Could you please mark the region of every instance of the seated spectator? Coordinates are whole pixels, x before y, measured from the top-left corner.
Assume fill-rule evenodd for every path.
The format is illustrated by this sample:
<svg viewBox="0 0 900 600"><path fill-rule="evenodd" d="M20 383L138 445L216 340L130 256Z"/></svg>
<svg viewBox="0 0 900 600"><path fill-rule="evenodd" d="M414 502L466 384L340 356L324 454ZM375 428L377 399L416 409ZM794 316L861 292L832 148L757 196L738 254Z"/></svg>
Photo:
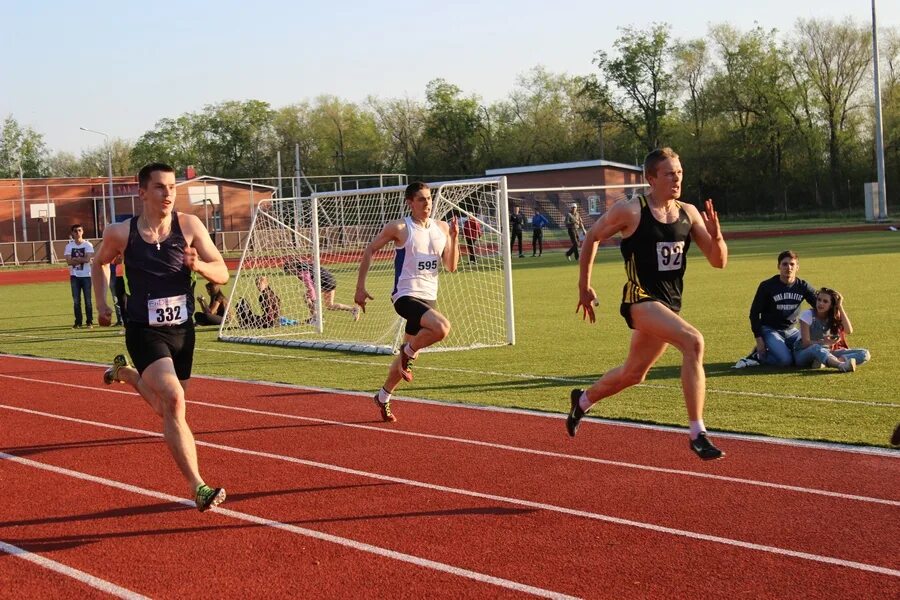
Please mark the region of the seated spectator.
<svg viewBox="0 0 900 600"><path fill-rule="evenodd" d="M778 264L779 274L763 281L759 285L752 303L749 316L752 332L756 340L756 347L748 356L737 361L733 368L742 368L763 365L784 367L793 365L793 348L800 337L800 332L795 326L804 300L814 307L816 302L816 293L814 288L807 282L797 277L799 266L798 255L790 249L779 253Z"/></svg>
<svg viewBox="0 0 900 600"><path fill-rule="evenodd" d="M227 309L227 300L221 289L221 285L210 282L207 282L205 287L209 296L209 303L201 296L196 296L202 311L196 312L194 317L196 325L219 325L221 324Z"/></svg>
<svg viewBox="0 0 900 600"><path fill-rule="evenodd" d="M845 336L852 333L853 328L841 294L829 288L822 288L817 292L815 309L807 309L799 317L800 338L794 346L794 361L798 367L810 367L817 369L828 367L835 368L842 372L853 372L860 365L869 360L870 354L868 350L848 347Z"/></svg>
<svg viewBox="0 0 900 600"><path fill-rule="evenodd" d="M283 268L286 273L296 276L305 286L306 295L306 302L310 312L308 324L313 324L317 321L316 308L316 291L314 267L310 264L297 259L287 259L284 264ZM337 286L337 281L333 274L327 269L320 266L322 299L325 309L331 311L348 311L355 322L360 318L360 307L335 302L335 293Z"/></svg>
<svg viewBox="0 0 900 600"><path fill-rule="evenodd" d="M235 311L241 328L270 328L280 325L281 300L270 286L266 276L261 276L256 278L256 285L259 292L259 304L263 313L259 315L254 314L245 298L240 298Z"/></svg>

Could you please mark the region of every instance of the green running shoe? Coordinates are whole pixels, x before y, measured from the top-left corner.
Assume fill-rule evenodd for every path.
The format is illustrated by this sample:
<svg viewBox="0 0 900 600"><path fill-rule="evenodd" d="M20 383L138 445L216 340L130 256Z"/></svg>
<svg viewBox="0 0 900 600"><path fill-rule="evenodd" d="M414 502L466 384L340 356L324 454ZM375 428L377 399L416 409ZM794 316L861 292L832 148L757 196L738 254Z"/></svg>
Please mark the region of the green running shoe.
<svg viewBox="0 0 900 600"><path fill-rule="evenodd" d="M197 489L195 501L197 507L200 512L204 512L222 503L226 498L226 492L224 488L212 488L205 484Z"/></svg>

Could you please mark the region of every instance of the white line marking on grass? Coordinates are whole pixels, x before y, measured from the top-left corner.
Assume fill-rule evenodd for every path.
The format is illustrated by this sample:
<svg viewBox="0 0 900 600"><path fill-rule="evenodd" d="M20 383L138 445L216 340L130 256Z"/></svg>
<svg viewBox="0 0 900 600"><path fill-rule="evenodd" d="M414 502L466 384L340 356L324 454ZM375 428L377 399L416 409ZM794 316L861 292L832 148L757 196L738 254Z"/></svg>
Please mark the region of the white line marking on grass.
<svg viewBox="0 0 900 600"><path fill-rule="evenodd" d="M43 568L71 578L101 591L120 598L131 600L148 600L147 597L69 566L4 542L0 540L0 552L4 552L10 555L33 563ZM0 452L0 457L7 457Z"/></svg>
<svg viewBox="0 0 900 600"><path fill-rule="evenodd" d="M417 370L473 375L530 381L538 381L555 382L561 384L592 384L597 378L538 375L527 373L513 373L472 369L416 365ZM742 397L761 398L780 400L793 400L822 403L833 403L875 407L900 408L899 403L808 396L722 389L707 387L707 394L718 394ZM313 357L240 350L228 350L218 347L197 346L198 353L222 353L308 362L317 362L381 368L386 368L388 363L356 359ZM670 390L681 394L681 385L669 385L649 383L645 382L632 387ZM0 336L20 337L70 342L72 338L45 338L38 336L30 336L0 333ZM93 341L105 343L116 343L121 347L121 338L117 340L111 337L95 338L85 337L82 341ZM6 355L15 358L30 358L40 360L55 360L71 363L60 359Z"/></svg>
<svg viewBox="0 0 900 600"><path fill-rule="evenodd" d="M571 599L576 597L462 568L366 543L241 512L219 506L211 510L211 515L219 515L335 544L356 550L473 580L479 582L544 598ZM23 465L145 496L160 500L176 503L194 508L194 502L164 493L36 461L0 452L0 458ZM143 596L132 596L139 599Z"/></svg>

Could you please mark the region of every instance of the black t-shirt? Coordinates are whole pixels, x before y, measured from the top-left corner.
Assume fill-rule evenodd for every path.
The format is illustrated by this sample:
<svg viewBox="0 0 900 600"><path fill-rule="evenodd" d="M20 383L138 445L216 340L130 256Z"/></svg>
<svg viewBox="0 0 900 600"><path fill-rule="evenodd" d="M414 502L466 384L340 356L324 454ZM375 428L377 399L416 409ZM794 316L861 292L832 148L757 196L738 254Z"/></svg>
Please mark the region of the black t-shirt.
<svg viewBox="0 0 900 600"><path fill-rule="evenodd" d="M789 329L794 325L801 311L804 299L814 308L816 301L816 292L812 285L801 279L797 279L789 285L782 282L779 275L775 276L760 283L750 309L750 315L751 329L755 337L762 337L762 325L781 331Z"/></svg>

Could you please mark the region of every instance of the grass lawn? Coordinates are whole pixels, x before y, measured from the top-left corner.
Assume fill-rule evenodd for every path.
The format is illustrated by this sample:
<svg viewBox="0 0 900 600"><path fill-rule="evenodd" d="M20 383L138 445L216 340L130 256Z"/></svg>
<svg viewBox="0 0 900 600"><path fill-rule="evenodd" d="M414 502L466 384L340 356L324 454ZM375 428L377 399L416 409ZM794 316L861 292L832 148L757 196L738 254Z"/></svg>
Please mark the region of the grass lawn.
<svg viewBox="0 0 900 600"><path fill-rule="evenodd" d="M890 305L900 294L900 233L884 231L730 241L730 263L724 271L710 268L696 248L690 251L683 316L703 332L706 342L707 402L705 420L710 429L764 434L782 437L884 446L900 417L900 377L892 359L900 355L900 322ZM516 346L422 355L416 366L416 382L400 387L398 394L439 400L560 412L567 410L569 389L589 384L606 370L622 363L631 335L618 313L624 274L619 250L610 248L599 251L593 282L601 301L596 325L584 323L574 311L577 300L577 265L566 261L561 251L547 252L540 258L513 259L517 340ZM849 337L851 346L869 348L874 358L852 375L828 371L729 368L755 344L749 331L748 310L758 282L776 273L776 254L787 247L800 252L800 276L817 286L827 285L843 292L857 333ZM390 357L221 343L214 328L199 328L194 373L351 390L374 391L382 384ZM68 283L0 286L0 301L6 310L0 319L0 352L105 363L124 348L124 338L114 329L74 330ZM669 348L644 383L598 403L592 416L653 423L687 425L680 387L680 354ZM394 410L402 415L402 401Z"/></svg>

